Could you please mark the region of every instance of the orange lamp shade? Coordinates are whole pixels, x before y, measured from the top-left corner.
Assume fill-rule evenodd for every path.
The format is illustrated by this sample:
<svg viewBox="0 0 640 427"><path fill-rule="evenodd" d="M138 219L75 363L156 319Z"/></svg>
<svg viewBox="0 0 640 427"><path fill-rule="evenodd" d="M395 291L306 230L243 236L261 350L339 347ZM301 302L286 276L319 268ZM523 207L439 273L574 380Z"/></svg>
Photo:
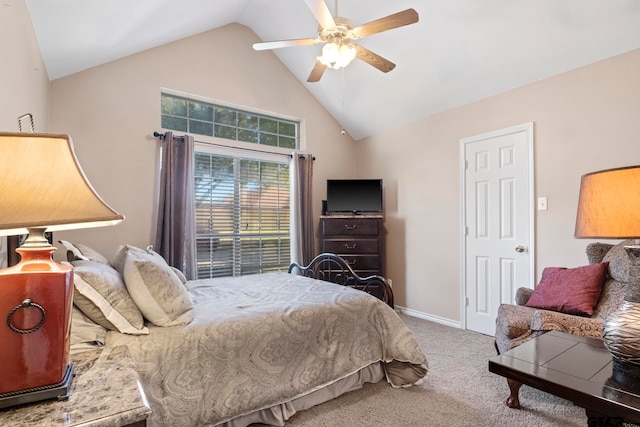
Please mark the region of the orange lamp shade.
<svg viewBox="0 0 640 427"><path fill-rule="evenodd" d="M0 133L0 198L2 205L0 212L0 235L26 234L28 228L43 227L52 232L63 230L97 227L116 224L125 218L113 210L103 201L88 181L75 155L71 138L65 134L23 133Z"/></svg>
<svg viewBox="0 0 640 427"><path fill-rule="evenodd" d="M594 172L582 175L575 230L575 238L631 239L640 238L640 166L634 166Z"/></svg>

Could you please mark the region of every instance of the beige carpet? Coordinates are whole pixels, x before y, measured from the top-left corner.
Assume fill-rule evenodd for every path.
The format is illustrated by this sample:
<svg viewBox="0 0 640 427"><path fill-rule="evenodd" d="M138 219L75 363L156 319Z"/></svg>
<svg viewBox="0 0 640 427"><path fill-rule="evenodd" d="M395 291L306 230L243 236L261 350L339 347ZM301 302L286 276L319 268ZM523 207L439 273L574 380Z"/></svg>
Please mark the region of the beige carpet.
<svg viewBox="0 0 640 427"><path fill-rule="evenodd" d="M286 423L286 427L385 426L510 426L584 426L588 424L584 410L567 401L523 385L520 392L521 410L509 409L504 403L508 395L507 380L488 371L488 359L496 354L491 337L476 333L453 328L413 317L401 315L413 333L427 357L431 369L423 384L405 389L394 389L385 381L375 384L368 384L362 389L351 392L329 402L296 414Z"/></svg>

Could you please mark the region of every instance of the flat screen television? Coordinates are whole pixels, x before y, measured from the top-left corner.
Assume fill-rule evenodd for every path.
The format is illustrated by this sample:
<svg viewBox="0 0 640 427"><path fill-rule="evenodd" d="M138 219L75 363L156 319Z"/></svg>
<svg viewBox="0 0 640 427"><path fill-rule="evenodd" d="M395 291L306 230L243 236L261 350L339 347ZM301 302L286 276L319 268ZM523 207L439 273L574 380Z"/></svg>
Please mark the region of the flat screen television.
<svg viewBox="0 0 640 427"><path fill-rule="evenodd" d="M382 179L341 179L339 180L327 180L327 213L344 213L349 212L353 214L383 213L383 184Z"/></svg>

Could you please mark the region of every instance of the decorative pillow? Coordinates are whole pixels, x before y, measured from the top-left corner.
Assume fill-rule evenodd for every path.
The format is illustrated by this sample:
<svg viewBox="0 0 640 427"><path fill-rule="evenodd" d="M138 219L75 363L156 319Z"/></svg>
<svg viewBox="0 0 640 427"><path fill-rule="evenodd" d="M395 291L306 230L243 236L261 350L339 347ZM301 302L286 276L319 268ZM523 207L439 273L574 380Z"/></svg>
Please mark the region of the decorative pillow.
<svg viewBox="0 0 640 427"><path fill-rule="evenodd" d="M144 326L142 314L128 293L120 273L110 266L96 261L77 261L73 262L74 270L74 304L91 320L107 329L135 335L148 334L148 329Z"/></svg>
<svg viewBox="0 0 640 427"><path fill-rule="evenodd" d="M180 280L181 281L183 285L187 286L187 280L183 272L179 269L175 267L171 266L172 271L173 271Z"/></svg>
<svg viewBox="0 0 640 427"><path fill-rule="evenodd" d="M124 268L127 254L132 251L135 252L146 253L145 250L135 246L126 244L127 245L121 245L118 249L112 263L114 267L118 271L122 274L124 274Z"/></svg>
<svg viewBox="0 0 640 427"><path fill-rule="evenodd" d="M129 251L126 256L124 271L124 280L129 293L146 319L157 326L170 326L185 325L193 321L193 304L187 291L181 281L173 270L159 254L135 251Z"/></svg>
<svg viewBox="0 0 640 427"><path fill-rule="evenodd" d="M58 240L67 250L67 260L71 262L79 260L91 260L103 263L108 265L112 265L103 255L91 248L85 245L78 243L73 243L63 240Z"/></svg>
<svg viewBox="0 0 640 427"><path fill-rule="evenodd" d="M181 270L173 266L170 266L171 270L175 273L187 290L189 289L187 282L188 282L187 278ZM153 246L151 245L144 250L149 254L153 255L161 264L167 263L163 256L153 250Z"/></svg>
<svg viewBox="0 0 640 427"><path fill-rule="evenodd" d="M73 353L86 350L91 350L100 348L104 346L107 332L107 329L102 326L97 324L85 315L74 305L72 311L72 320L70 344L70 352Z"/></svg>
<svg viewBox="0 0 640 427"><path fill-rule="evenodd" d="M541 281L527 302L525 306L536 308L551 310L565 313L591 316L594 312L594 308L599 299L607 273L608 262L600 263L575 268L549 267L543 270Z"/></svg>
<svg viewBox="0 0 640 427"><path fill-rule="evenodd" d="M603 259L603 262L609 262L609 268L608 266L609 275L615 280L622 283L627 283L630 263L629 257L624 248L624 246L632 245L634 240L626 240L617 244L609 250Z"/></svg>

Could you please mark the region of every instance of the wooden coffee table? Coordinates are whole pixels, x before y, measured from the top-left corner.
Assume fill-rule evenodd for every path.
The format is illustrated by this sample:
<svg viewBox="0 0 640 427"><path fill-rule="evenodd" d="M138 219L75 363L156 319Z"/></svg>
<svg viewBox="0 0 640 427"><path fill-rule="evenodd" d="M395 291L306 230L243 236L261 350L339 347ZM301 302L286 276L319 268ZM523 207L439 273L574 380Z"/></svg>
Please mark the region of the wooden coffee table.
<svg viewBox="0 0 640 427"><path fill-rule="evenodd" d="M602 341L573 335L556 331L551 331L489 360L489 371L505 377L513 382L519 382L571 401L577 405L585 408L589 426L596 425L620 425L624 422L640 423L640 384L633 386L622 385L612 377L612 357L603 345ZM514 399L513 388L510 400ZM517 402L517 387L515 391Z"/></svg>

